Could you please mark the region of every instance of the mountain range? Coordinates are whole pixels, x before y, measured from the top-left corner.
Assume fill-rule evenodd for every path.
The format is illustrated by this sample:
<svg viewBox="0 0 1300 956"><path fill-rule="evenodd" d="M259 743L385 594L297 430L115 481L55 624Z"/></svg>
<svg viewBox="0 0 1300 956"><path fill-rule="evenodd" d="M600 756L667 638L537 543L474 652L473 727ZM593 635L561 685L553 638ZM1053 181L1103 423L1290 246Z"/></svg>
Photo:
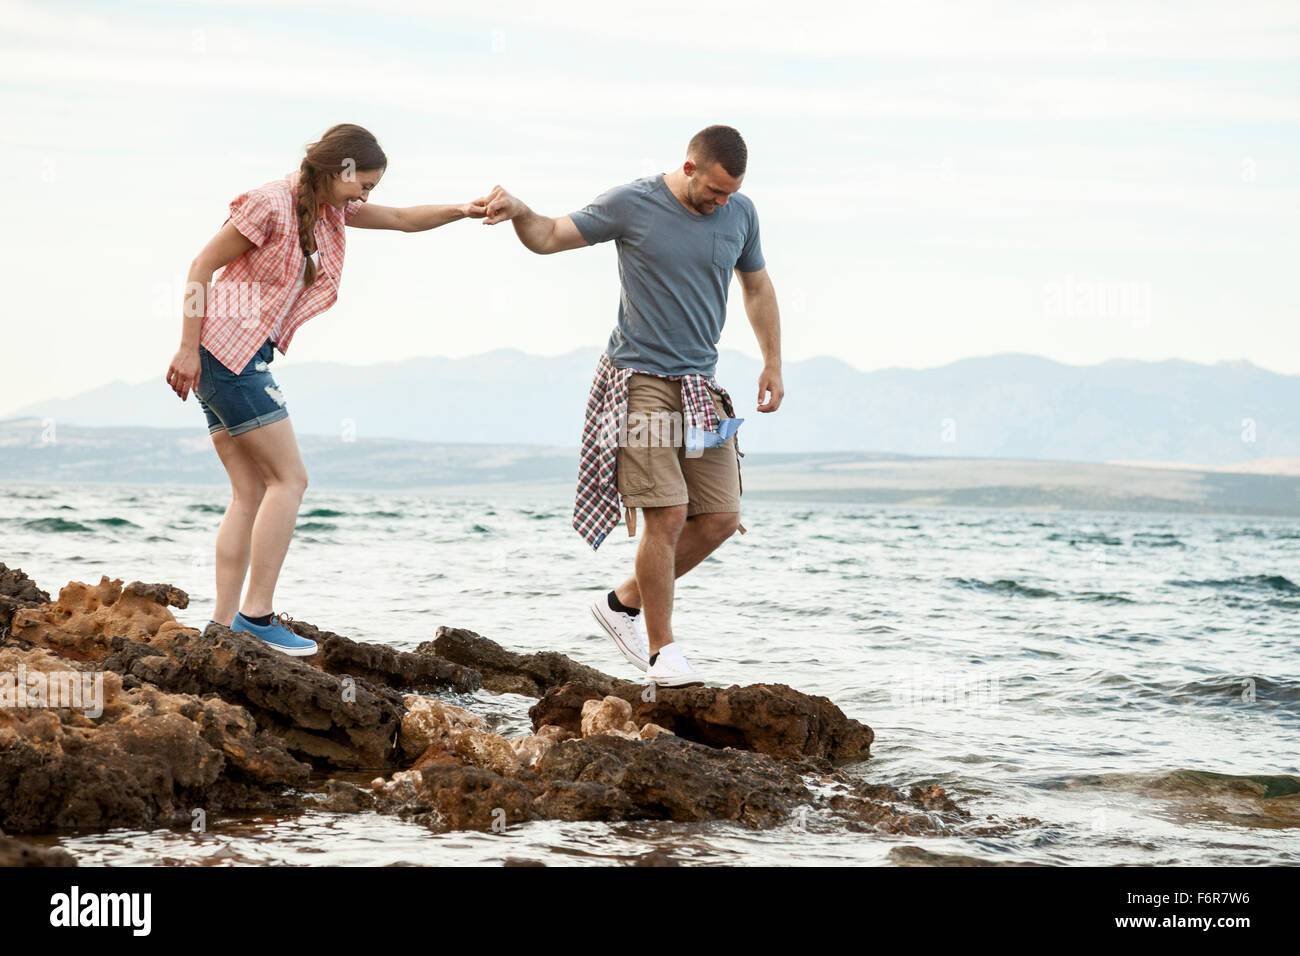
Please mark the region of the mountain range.
<svg viewBox="0 0 1300 956"><path fill-rule="evenodd" d="M1086 462L1127 461L1185 463L1218 468L1300 456L1300 377L1271 372L1242 360L1207 365L1181 360L1157 361L1114 360L1090 366L1072 366L1034 355L1010 353L964 359L936 368L862 371L833 356L785 363L785 404L775 415L755 412L759 360L726 350L719 356L718 381L730 391L746 424L740 434L741 450L792 453L864 451L915 456L1015 458ZM585 349L544 357L507 349L461 359L423 357L366 366L314 362L294 363L277 354L272 370L286 396L298 434L451 443L576 447L598 350ZM13 411L13 418L49 420L56 426L188 428L205 437L204 418L193 397L182 405L159 373L157 379L139 383L114 382L64 398L34 402Z"/></svg>

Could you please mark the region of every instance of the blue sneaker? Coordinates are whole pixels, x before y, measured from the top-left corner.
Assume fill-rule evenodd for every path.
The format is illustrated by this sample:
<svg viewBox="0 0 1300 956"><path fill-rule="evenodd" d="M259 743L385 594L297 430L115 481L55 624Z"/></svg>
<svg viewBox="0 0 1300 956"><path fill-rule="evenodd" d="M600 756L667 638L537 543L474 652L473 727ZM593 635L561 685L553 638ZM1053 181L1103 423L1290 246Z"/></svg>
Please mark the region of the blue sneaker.
<svg viewBox="0 0 1300 956"><path fill-rule="evenodd" d="M258 638L269 647L291 656L309 656L317 653L318 645L314 641L298 636L281 623L291 621L288 615L272 613L270 625L263 626L252 623L240 613L236 613L232 621L231 630L246 632Z"/></svg>

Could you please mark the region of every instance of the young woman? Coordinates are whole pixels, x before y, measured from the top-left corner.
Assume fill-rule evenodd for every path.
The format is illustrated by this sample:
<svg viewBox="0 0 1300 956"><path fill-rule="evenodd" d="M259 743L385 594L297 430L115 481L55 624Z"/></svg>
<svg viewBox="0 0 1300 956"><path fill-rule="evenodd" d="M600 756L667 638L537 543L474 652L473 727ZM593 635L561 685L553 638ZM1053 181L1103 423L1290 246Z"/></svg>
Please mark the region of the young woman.
<svg viewBox="0 0 1300 956"><path fill-rule="evenodd" d="M308 479L284 399L269 370L276 347L284 355L297 328L335 303L344 258L345 226L420 232L464 218L483 218L485 201L399 208L368 205L369 196L384 174L388 159L371 133L357 125L343 124L330 128L319 141L308 146L298 171L241 195L231 202L229 219L193 261L189 271L181 343L165 379L183 402L192 389L206 416L212 441L231 482L232 498L217 535L215 622L255 635L270 646L293 656L313 655L318 647L285 627L290 617L273 612L274 591ZM248 590L240 606L240 592L251 568Z"/></svg>

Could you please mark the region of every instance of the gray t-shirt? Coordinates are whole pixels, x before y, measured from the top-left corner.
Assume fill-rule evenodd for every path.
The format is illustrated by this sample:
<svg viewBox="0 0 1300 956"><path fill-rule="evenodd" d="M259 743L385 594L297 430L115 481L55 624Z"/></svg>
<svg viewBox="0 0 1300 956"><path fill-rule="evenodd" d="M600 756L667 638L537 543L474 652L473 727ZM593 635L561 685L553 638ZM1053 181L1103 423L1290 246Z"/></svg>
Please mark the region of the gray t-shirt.
<svg viewBox="0 0 1300 956"><path fill-rule="evenodd" d="M704 216L691 212L675 197L659 174L610 189L571 217L580 234L591 244L617 239L621 294L617 325L608 342L607 353L615 366L675 375L694 373L715 375L718 343L725 320L728 292L734 269L750 273L766 267L760 246L758 218L753 203L741 193L732 194L727 204Z"/></svg>

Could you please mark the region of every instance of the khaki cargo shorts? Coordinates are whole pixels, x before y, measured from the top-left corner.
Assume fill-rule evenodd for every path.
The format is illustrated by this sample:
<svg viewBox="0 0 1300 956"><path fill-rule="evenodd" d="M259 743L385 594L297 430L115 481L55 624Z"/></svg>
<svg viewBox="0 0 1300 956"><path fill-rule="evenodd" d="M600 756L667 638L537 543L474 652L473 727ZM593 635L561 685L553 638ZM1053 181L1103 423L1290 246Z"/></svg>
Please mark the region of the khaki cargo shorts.
<svg viewBox="0 0 1300 956"><path fill-rule="evenodd" d="M628 443L617 448L617 488L627 509L688 505L687 515L740 512L741 485L735 437L730 438L721 446L705 449L697 456L688 456L683 439L685 425L682 420L681 383L635 372L628 379ZM710 389L710 396L720 419L727 417L719 395Z"/></svg>

